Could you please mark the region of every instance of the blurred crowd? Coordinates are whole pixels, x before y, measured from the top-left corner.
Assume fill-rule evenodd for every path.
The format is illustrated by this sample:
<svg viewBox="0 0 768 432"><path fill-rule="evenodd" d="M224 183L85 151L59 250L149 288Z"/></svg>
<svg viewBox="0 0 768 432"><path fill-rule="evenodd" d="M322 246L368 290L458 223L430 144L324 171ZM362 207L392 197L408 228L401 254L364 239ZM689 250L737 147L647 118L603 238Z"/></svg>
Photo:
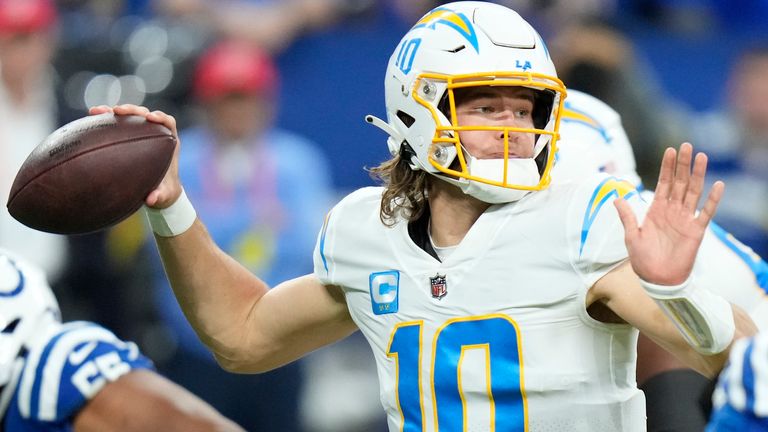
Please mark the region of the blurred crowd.
<svg viewBox="0 0 768 432"><path fill-rule="evenodd" d="M0 197L4 204L16 171L33 147L57 127L85 115L89 105L135 103L176 115L184 148L181 162L186 190L220 246L270 283L311 272L311 252L324 214L341 194L370 183L365 167L374 166L387 157L383 136L363 121L364 114L383 114L385 102L368 96L380 94L387 57L408 27L439 1L421 0L0 0ZM716 221L763 256L768 256L768 86L768 0L745 0L737 9L724 0L501 0L542 30L565 86L589 92L621 113L646 188L655 186L655 169L664 148L687 140L711 156L711 179L726 179L727 191ZM269 374L244 377L222 372L197 340L174 301L140 214L105 232L67 237L34 232L13 220L3 205L0 211L0 243L46 268L67 319L90 319L111 328L121 338L135 340L163 372L250 430L313 431L385 431L372 359L365 343L357 336Z"/></svg>

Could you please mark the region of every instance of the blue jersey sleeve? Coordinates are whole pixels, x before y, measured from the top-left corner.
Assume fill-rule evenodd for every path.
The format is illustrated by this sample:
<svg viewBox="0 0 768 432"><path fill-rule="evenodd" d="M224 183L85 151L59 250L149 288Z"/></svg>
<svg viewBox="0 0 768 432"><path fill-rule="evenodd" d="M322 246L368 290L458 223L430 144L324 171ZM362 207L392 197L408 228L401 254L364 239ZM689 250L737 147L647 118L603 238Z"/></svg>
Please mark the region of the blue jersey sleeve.
<svg viewBox="0 0 768 432"><path fill-rule="evenodd" d="M107 384L135 369L152 369L153 365L150 360L141 354L134 343L122 341L105 328L87 322L76 322L63 325L50 333L46 342L28 354L26 364L20 378L15 396L8 413L5 426L11 430L61 430L53 426L71 424L76 413ZM39 428L47 424L53 427ZM37 428L28 427L35 424ZM17 426L11 423L18 421Z"/></svg>
<svg viewBox="0 0 768 432"><path fill-rule="evenodd" d="M764 431L768 430L768 333L760 333L754 337L741 339L735 342L732 347L728 363L720 375L717 387L713 395L713 413L706 432L719 432L730 431L737 432Z"/></svg>

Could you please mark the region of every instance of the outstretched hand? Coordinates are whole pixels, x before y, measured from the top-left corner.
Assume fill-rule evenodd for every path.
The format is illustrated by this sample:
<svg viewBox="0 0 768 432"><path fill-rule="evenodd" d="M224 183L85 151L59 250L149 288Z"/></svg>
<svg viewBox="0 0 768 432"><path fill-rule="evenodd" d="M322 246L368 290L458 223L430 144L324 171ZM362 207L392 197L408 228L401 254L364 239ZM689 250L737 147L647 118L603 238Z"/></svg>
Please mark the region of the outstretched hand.
<svg viewBox="0 0 768 432"><path fill-rule="evenodd" d="M173 134L177 142L172 161L164 177L160 183L155 189L151 191L145 199L145 203L148 207L159 208L166 208L173 204L181 194L182 188L178 173L179 143L176 122L174 117L161 111L151 111L146 107L128 104L111 107L104 105L96 106L89 109L89 115L96 115L109 112L118 115L139 115L145 117L147 121L161 124L167 127Z"/></svg>
<svg viewBox="0 0 768 432"><path fill-rule="evenodd" d="M654 198L642 225L638 224L637 218L626 201L620 198L614 202L625 230L625 240L631 264L636 274L643 280L660 285L677 285L685 281L690 275L700 245L708 225L715 213L718 204L724 192L724 183L720 181L715 182L701 211L697 212L698 203L703 192L707 161L707 156L703 153L698 153L693 161L693 168L691 172L693 148L690 143L682 143L679 153L668 147L664 154Z"/></svg>

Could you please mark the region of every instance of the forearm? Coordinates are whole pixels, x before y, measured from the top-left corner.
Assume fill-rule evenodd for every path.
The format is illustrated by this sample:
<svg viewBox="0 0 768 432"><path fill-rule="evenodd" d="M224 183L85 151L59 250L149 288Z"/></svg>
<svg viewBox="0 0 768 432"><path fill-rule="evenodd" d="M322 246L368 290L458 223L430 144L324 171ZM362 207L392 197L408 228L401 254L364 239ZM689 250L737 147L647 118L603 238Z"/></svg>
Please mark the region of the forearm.
<svg viewBox="0 0 768 432"><path fill-rule="evenodd" d="M745 312L709 290L702 288L690 280L678 286L660 286L640 281L646 291L664 312L692 349L701 355L702 367L708 376L712 377L718 373L727 359L728 350L734 340L756 333L756 326Z"/></svg>
<svg viewBox="0 0 768 432"><path fill-rule="evenodd" d="M155 237L167 277L173 289L175 295L185 315L203 342L214 351L227 357L232 356L231 350L247 349L243 343L246 331L250 328L245 323L256 302L268 291L268 286L233 259L219 249L200 220L196 220L192 227L182 234L174 237Z"/></svg>
<svg viewBox="0 0 768 432"><path fill-rule="evenodd" d="M145 431L184 432L243 432L242 428L222 415L209 405L183 388L155 373L147 370L136 370L123 376L116 381L109 383L79 410L73 421L73 431L78 432L141 432Z"/></svg>
<svg viewBox="0 0 768 432"><path fill-rule="evenodd" d="M594 299L599 299L624 320L637 328L650 339L693 369L706 376L712 378L721 370L728 355L727 344L741 335L749 333L750 319L743 311L732 312L736 330L734 335L726 341L726 345L717 352L706 354L696 350L686 339L680 329L680 325L675 323L648 294L641 285L639 280L627 263L618 267L598 281L590 291L588 298L588 305Z"/></svg>
<svg viewBox="0 0 768 432"><path fill-rule="evenodd" d="M733 316L736 328L730 344L726 349L718 353L707 355L700 353L687 343L677 329L666 316L659 314L662 321L669 325L664 333L676 332L681 338L674 338L664 337L657 334L649 334L650 338L677 357L687 365L708 378L716 378L724 366L728 358L730 347L733 342L741 338L755 334L757 330L754 324L750 318L744 311L737 307L732 305Z"/></svg>
<svg viewBox="0 0 768 432"><path fill-rule="evenodd" d="M736 305L732 304L735 324L736 327L733 341L746 337L750 337L758 333L758 327L748 313Z"/></svg>

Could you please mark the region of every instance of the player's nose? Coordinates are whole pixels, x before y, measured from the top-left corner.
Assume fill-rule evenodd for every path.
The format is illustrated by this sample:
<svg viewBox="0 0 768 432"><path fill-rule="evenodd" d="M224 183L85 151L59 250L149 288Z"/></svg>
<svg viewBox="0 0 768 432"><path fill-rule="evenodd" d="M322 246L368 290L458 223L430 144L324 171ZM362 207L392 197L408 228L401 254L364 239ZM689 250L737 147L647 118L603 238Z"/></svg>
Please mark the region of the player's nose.
<svg viewBox="0 0 768 432"><path fill-rule="evenodd" d="M507 157L511 158L520 157L529 157L528 154L530 150L528 147L530 146L529 141L525 132L507 129L503 131L500 131L497 135L497 143L500 149L500 154L503 155L505 146L505 138L507 141L506 147L507 149Z"/></svg>

